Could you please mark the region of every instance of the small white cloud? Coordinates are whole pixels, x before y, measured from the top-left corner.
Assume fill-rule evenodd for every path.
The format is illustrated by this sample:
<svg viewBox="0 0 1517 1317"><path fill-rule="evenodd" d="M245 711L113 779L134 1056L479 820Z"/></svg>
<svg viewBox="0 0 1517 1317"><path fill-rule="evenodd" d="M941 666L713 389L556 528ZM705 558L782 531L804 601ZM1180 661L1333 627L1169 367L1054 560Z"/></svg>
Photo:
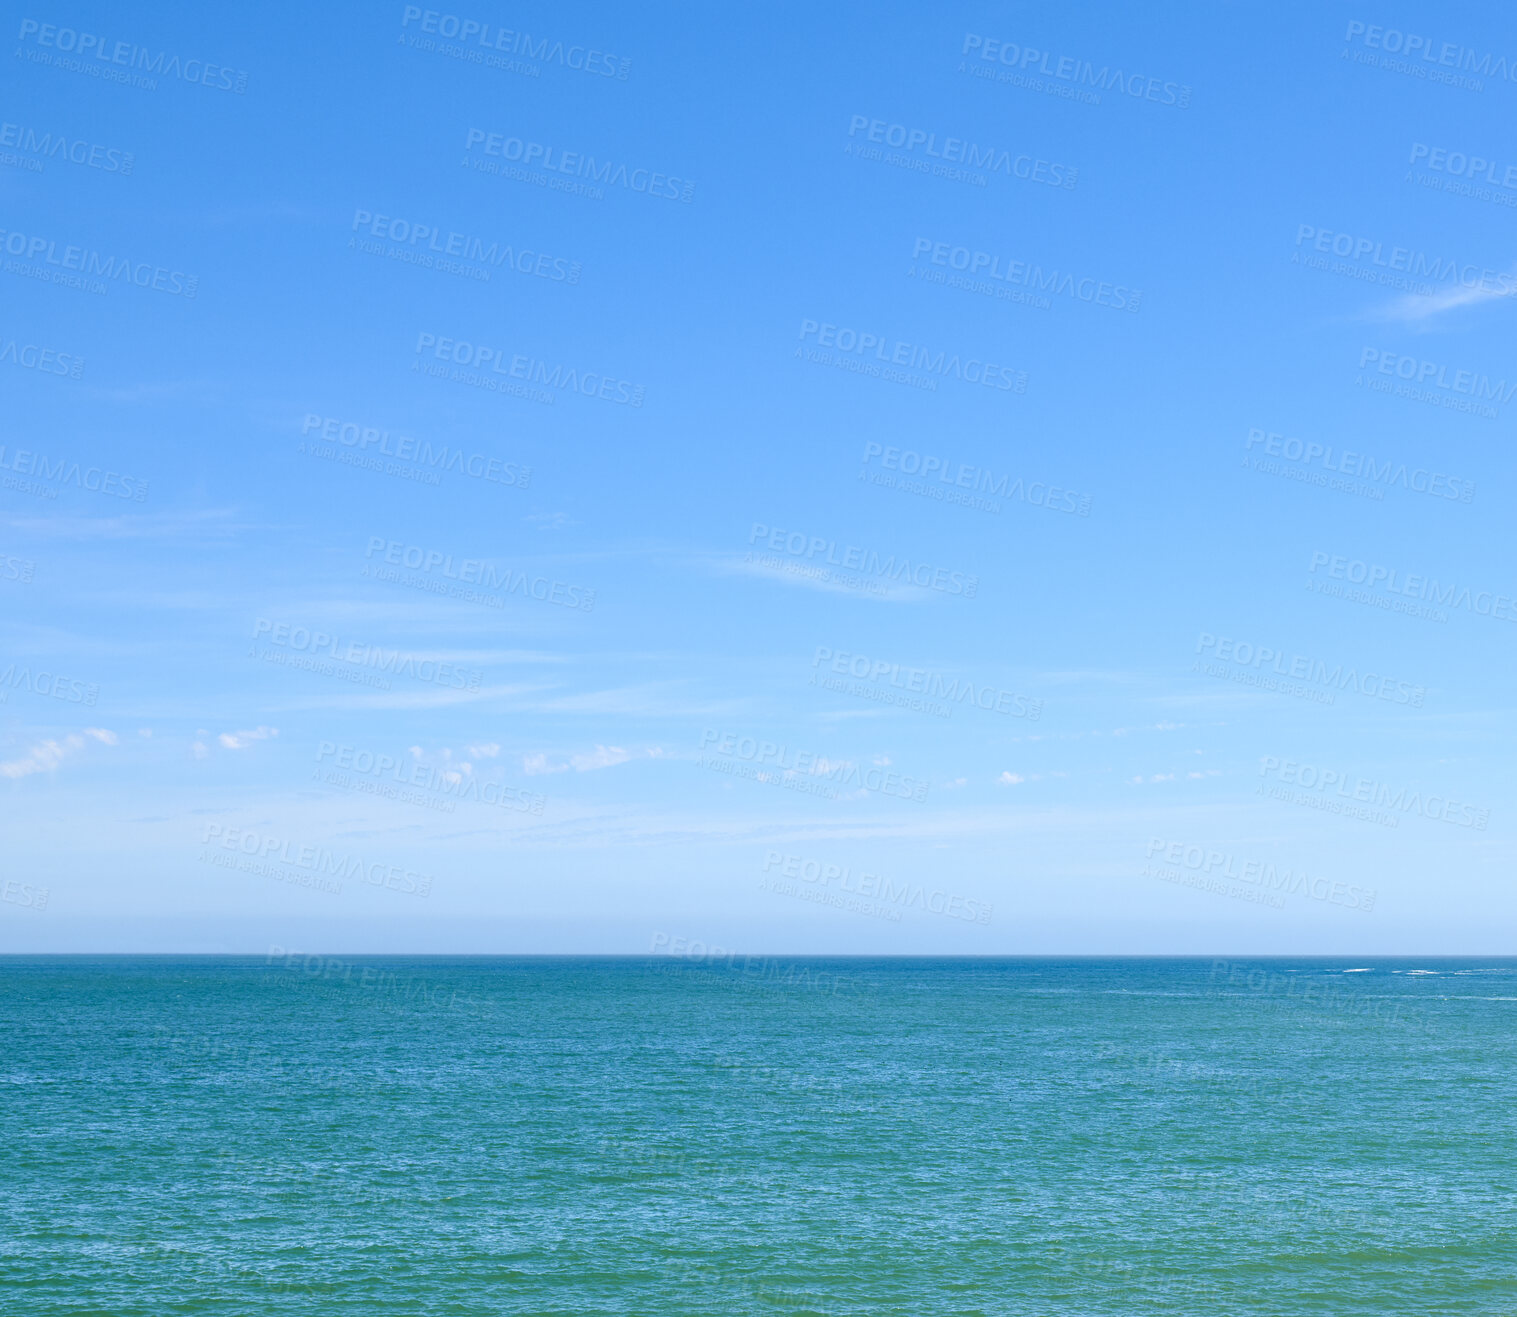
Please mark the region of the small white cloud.
<svg viewBox="0 0 1517 1317"><path fill-rule="evenodd" d="M576 771L583 772L614 766L627 762L634 756L620 747L609 747L597 745L593 753L570 756L570 763Z"/></svg>
<svg viewBox="0 0 1517 1317"><path fill-rule="evenodd" d="M890 766L892 762L891 758L887 755L874 756L872 761L875 766Z"/></svg>
<svg viewBox="0 0 1517 1317"><path fill-rule="evenodd" d="M85 735L89 736L103 744L113 746L118 744L118 738L115 733L105 729L97 728L85 728Z"/></svg>
<svg viewBox="0 0 1517 1317"><path fill-rule="evenodd" d="M217 739L222 746L229 750L241 750L252 742L275 738L279 735L278 729L262 726L255 729L220 734Z"/></svg>
<svg viewBox="0 0 1517 1317"><path fill-rule="evenodd" d="M501 748L498 743L486 743L488 744L476 745L467 747L467 752L470 757L475 759L486 758L494 758L499 755Z"/></svg>
<svg viewBox="0 0 1517 1317"><path fill-rule="evenodd" d="M151 739L153 735L153 730L150 728L140 728L137 733L139 737Z"/></svg>
<svg viewBox="0 0 1517 1317"><path fill-rule="evenodd" d="M1021 775L1004 770L1001 775L996 779L997 783L1003 785L1019 785L1029 781L1034 781L1038 780L1039 775Z"/></svg>
<svg viewBox="0 0 1517 1317"><path fill-rule="evenodd" d="M209 750L203 742L197 741L192 746L192 751L196 759L205 759L209 754Z"/></svg>

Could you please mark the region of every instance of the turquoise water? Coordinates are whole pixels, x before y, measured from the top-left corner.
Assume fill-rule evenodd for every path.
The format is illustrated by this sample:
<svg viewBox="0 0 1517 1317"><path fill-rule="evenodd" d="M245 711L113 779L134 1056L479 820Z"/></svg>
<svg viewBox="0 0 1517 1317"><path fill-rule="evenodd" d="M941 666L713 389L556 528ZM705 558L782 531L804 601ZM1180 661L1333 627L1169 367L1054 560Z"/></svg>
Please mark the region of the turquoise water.
<svg viewBox="0 0 1517 1317"><path fill-rule="evenodd" d="M1517 960L912 960L11 958L1 961L0 1312L8 1314L995 1313L1514 1313L1517 1300Z"/></svg>

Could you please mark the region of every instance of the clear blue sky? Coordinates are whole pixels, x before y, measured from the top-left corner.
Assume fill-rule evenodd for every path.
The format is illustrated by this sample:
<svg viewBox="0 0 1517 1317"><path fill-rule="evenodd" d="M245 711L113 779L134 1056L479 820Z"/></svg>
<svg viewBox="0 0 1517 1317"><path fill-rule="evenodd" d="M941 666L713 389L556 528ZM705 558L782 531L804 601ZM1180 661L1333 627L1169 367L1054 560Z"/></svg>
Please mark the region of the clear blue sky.
<svg viewBox="0 0 1517 1317"><path fill-rule="evenodd" d="M1480 952L1508 948L1512 929L1513 480L1517 19L1501 6L1216 5L1048 8L484 6L7 6L9 77L0 110L4 319L0 339L0 950L631 952L701 946L792 952Z"/></svg>

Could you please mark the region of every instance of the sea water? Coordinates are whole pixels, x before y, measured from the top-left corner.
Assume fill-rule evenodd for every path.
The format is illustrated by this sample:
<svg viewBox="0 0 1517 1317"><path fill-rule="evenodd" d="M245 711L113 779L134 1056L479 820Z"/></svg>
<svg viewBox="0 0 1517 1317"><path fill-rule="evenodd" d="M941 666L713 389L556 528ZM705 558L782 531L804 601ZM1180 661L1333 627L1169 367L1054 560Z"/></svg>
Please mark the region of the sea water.
<svg viewBox="0 0 1517 1317"><path fill-rule="evenodd" d="M711 955L652 958L344 958L274 955L251 958L5 958L0 965L0 1313L9 1314L828 1314L1517 1313L1517 960L838 959Z"/></svg>

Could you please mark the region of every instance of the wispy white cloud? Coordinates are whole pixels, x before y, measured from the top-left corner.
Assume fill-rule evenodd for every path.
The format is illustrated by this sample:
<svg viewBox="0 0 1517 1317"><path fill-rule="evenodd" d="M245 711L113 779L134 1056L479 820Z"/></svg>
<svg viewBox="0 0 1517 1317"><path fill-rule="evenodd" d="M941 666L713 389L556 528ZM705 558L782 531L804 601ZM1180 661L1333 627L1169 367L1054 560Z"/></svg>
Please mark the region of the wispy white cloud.
<svg viewBox="0 0 1517 1317"><path fill-rule="evenodd" d="M1397 299L1380 312L1380 318L1415 324L1428 321L1460 309L1502 300L1517 295L1517 277L1510 277L1501 281L1504 287L1487 287L1484 280L1472 287L1460 285L1428 295L1407 294Z"/></svg>
<svg viewBox="0 0 1517 1317"><path fill-rule="evenodd" d="M260 726L254 729L219 734L218 741L227 750L238 750L243 749L252 742L275 738L279 736L279 728Z"/></svg>
<svg viewBox="0 0 1517 1317"><path fill-rule="evenodd" d="M80 541L118 540L168 540L201 542L220 541L249 530L267 531L273 528L265 524L239 521L230 508L212 508L94 517L72 515L48 517L12 516L5 521L13 529L38 538Z"/></svg>
<svg viewBox="0 0 1517 1317"><path fill-rule="evenodd" d="M70 734L61 740L47 739L32 746L21 758L0 762L0 776L12 779L18 779L38 773L55 771L67 758L85 748L91 739L105 745L114 746L119 742L116 734L104 728L86 728L82 734Z"/></svg>
<svg viewBox="0 0 1517 1317"><path fill-rule="evenodd" d="M727 554L713 557L706 561L720 574L756 577L796 587L883 603L924 603L930 601L933 592L923 587L895 584L881 578L869 578L857 573L839 573L825 566L809 563L803 559L777 560L767 555L755 556Z"/></svg>

